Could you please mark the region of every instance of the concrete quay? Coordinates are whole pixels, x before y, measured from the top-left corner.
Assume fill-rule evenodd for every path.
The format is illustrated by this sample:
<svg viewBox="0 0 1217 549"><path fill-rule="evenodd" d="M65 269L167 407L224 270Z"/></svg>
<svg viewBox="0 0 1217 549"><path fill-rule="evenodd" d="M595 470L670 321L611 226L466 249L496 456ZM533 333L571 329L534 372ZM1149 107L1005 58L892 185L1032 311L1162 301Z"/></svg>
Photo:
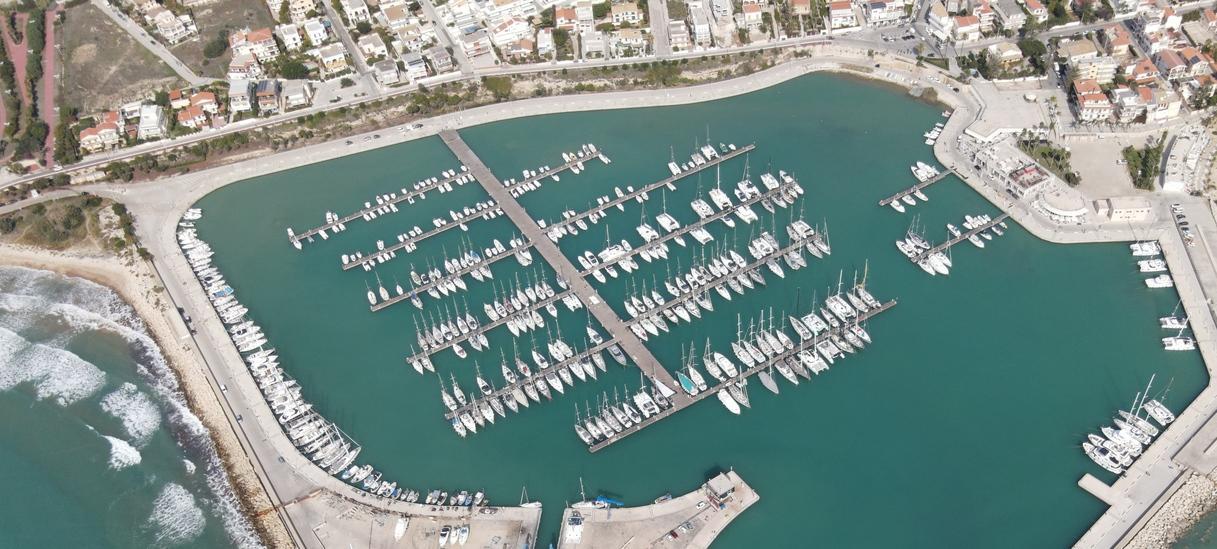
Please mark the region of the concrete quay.
<svg viewBox="0 0 1217 549"><path fill-rule="evenodd" d="M529 215L455 131L445 131L440 133L444 142L463 163L521 231L533 244L535 248L580 299L588 310L609 333L609 338L616 340L637 366L660 382L673 386L676 381L582 276L576 266L572 264ZM679 394L673 397L674 403L687 401Z"/></svg>
<svg viewBox="0 0 1217 549"><path fill-rule="evenodd" d="M718 475L694 491L671 499L644 506L628 508L599 508L581 505L569 507L564 511L557 549L590 549L636 547L671 548L675 549L708 547L727 525L761 498L734 470Z"/></svg>

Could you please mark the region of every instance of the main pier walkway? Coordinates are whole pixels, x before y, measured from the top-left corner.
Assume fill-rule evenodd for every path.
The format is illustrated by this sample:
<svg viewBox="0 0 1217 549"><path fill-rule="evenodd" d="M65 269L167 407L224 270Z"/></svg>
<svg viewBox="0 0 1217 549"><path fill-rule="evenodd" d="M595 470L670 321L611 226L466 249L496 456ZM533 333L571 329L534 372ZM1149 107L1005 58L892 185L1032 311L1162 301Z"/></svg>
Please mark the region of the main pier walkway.
<svg viewBox="0 0 1217 549"><path fill-rule="evenodd" d="M440 133L442 140L469 170L475 178L499 205L521 232L533 243L535 248L557 273L570 284L570 288L580 299L588 310L609 333L609 338L617 341L626 353L641 369L669 387L678 387L676 381L582 276L576 266L572 264L523 208L455 131L446 130ZM688 396L681 394L673 395L673 403L678 405L686 403Z"/></svg>

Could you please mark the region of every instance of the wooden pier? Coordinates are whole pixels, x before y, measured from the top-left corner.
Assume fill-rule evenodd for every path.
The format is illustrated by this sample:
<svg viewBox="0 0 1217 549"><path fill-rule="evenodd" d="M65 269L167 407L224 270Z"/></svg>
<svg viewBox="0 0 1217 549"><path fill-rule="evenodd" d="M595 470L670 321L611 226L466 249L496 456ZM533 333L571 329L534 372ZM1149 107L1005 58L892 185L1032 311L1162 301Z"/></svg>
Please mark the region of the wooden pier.
<svg viewBox="0 0 1217 549"><path fill-rule="evenodd" d="M388 206L410 201L417 198L424 199L427 193L451 183L457 183L463 186L466 177L471 175L463 164L454 176L440 179L435 182L420 187L416 190L408 191L394 197L387 198L381 203L372 205L345 216L339 217L336 220L295 235L288 239L294 242L301 242L324 231L331 232L340 223L344 225L352 221L363 219L365 215L373 214L377 210ZM579 155L567 162L538 174L513 183L508 187L513 189L563 172L579 164L597 158L602 152L586 152L580 151Z"/></svg>
<svg viewBox="0 0 1217 549"><path fill-rule="evenodd" d="M777 188L737 204L733 207L720 210L709 216L689 224L649 242L643 244L611 260L603 260L595 267L580 272L584 275L588 275L594 271L618 264L624 259L633 257L645 250L656 248L665 243L679 236L683 236L699 228L704 227L715 221L720 220L735 213L736 208L753 205L766 198L772 198L778 195L790 185L797 185L797 183L782 184Z"/></svg>
<svg viewBox="0 0 1217 549"><path fill-rule="evenodd" d="M544 228L543 232L547 232L573 224L578 220L585 219L591 215L625 203L638 197L710 168L747 153L756 148L752 143L727 152L715 158L677 174L647 185L632 192L625 193L620 197L616 197L603 204L598 205L584 212L556 222Z"/></svg>
<svg viewBox="0 0 1217 549"><path fill-rule="evenodd" d="M931 248L911 258L914 263L915 263L937 252L942 252L974 235L976 235L997 225L1010 217L1008 213L1003 212L989 222L976 227Z"/></svg>
<svg viewBox="0 0 1217 549"><path fill-rule="evenodd" d="M643 319L652 317L687 301L702 293L711 291L739 275L746 275L749 271L758 269L765 265L767 261L779 259L788 252L802 248L807 243L806 239L792 243L752 262L742 269L735 270L726 275L709 280L706 284L699 286L697 291L687 293L667 299L664 304L644 312L639 310L639 316L626 322L630 326L637 324Z"/></svg>
<svg viewBox="0 0 1217 549"><path fill-rule="evenodd" d="M950 175L954 175L954 171L944 168L939 174L928 180L924 181L920 181L912 186L889 197L883 199L878 202L879 206L886 206L895 201L900 200L905 197L923 189L945 178Z"/></svg>
<svg viewBox="0 0 1217 549"><path fill-rule="evenodd" d="M571 291L577 295L588 310L609 333L608 340L617 340L625 353L644 371L655 374L659 381L671 386L675 385L675 380L583 277L576 266L572 264L523 208L454 130L444 130L440 134L444 142L468 168L475 178L499 205L557 274L567 281ZM675 398L675 402L685 402L683 398Z"/></svg>
<svg viewBox="0 0 1217 549"><path fill-rule="evenodd" d="M372 205L345 216L338 217L335 221L313 228L288 238L294 243L303 241L324 231L331 231L339 224L345 224L356 220L363 219L365 215L372 215L379 209L417 198L425 199L426 193L452 183L463 185L469 175L465 166L461 166L453 176L439 179L435 182L422 186L415 190L408 191L377 204Z"/></svg>
<svg viewBox="0 0 1217 549"><path fill-rule="evenodd" d="M489 266L503 259L514 256L515 252L530 247L530 242L515 247L507 248L503 253L490 257L485 258L469 266L448 274L421 286L413 287L406 293L394 296L370 306L373 313L410 298L411 293L419 295L420 299L422 294L454 278L463 276L483 266Z"/></svg>
<svg viewBox="0 0 1217 549"><path fill-rule="evenodd" d="M465 224L478 218L489 219L490 214L501 214L501 209L496 204L490 207L467 214L458 216L456 220L446 219L443 225L410 238L408 238L386 247L382 250L377 250L355 257L353 253L351 260L341 266L344 271L359 267L369 263L376 264L382 263L392 259L393 253L443 233L451 229ZM384 261L380 261L383 256Z"/></svg>
<svg viewBox="0 0 1217 549"><path fill-rule="evenodd" d="M458 335L451 340L440 345L426 349L421 352L406 358L406 363L410 364L416 359L432 356L450 348L457 344L463 343L480 334L489 332L495 328L505 324L509 319L513 318L526 311L536 311L545 307L551 303L556 303L572 293L571 289L555 293L554 297L539 300L535 303L498 319L479 326L467 334Z"/></svg>
<svg viewBox="0 0 1217 549"><path fill-rule="evenodd" d="M626 429L590 446L589 450L594 453L601 450L622 439L666 418L687 407L708 397L715 396L719 390L726 390L721 383L692 396L682 391L677 394L685 396L682 403L677 403L674 398L672 406ZM787 350L779 354L762 364L758 364L742 372L740 376L732 379L746 378L755 375L790 356L796 355L802 351L813 350L817 342L822 341L824 337L817 337L810 340L798 342L793 350ZM859 313L857 322L862 322L890 309L896 305L897 300L890 300L871 310ZM840 335L845 326L840 328L830 329L823 334L834 333Z"/></svg>

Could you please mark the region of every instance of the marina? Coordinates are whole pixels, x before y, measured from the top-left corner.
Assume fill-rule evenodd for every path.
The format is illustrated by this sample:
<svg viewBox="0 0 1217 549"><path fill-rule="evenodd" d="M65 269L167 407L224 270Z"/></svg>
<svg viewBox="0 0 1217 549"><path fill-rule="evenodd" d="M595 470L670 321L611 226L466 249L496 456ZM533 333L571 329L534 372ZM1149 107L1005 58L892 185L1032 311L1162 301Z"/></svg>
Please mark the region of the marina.
<svg viewBox="0 0 1217 549"><path fill-rule="evenodd" d="M460 228L465 231L469 230L468 223L477 219L491 219L502 213L498 207L488 203L481 203L460 214L451 211L451 221L437 218L432 222L437 226L424 232L416 225L409 232L398 236L398 243L385 246L379 240L377 250L365 253L359 251L343 255L342 270L361 268L370 272L376 265L395 258L398 251L404 250L408 252L414 249L422 242L454 228Z"/></svg>
<svg viewBox="0 0 1217 549"><path fill-rule="evenodd" d="M1001 246L987 246L984 269L962 269L945 285L903 267L905 257L891 252L892 237L904 233L909 220L876 212L874 198L908 187L908 164L925 157L925 147L903 146L939 114L871 87L812 77L774 93L645 112L607 111L534 118L462 129L460 135L496 175L517 174L533 157L552 158L575 142L593 142L617 153L611 167L545 187L521 199L532 219L561 219L562 208L588 204L620 184L665 178L670 145L690 142L708 121L725 138L753 144L765 159L797 176L808 192L793 215L832 224L834 253L783 279L760 267L768 282L731 301L715 301L715 311L644 343L675 378L690 342L728 342L761 311L776 308L775 325L836 282L838 271L859 271L870 260L868 287L901 299L897 311L868 321L876 343L834 370L830 383L802 382L804 396L770 395L756 373L749 379L752 409L735 416L721 404L691 406L647 427L647 433L588 456L588 447L571 432L572 409L624 385L637 390L640 370L611 367L594 382L575 383L558 402L532 407L473 437L459 438L441 416L438 380L474 389L476 366L500 390L498 349L513 347L504 329L489 336L493 350L461 360L449 351L433 355L437 377L419 375L402 359L418 352L413 332L443 305L427 300L424 311L394 306L373 315L361 301L367 281L333 268L348 239L368 244L416 224L406 216L351 228L343 240L311 243L305 255L282 243L283 228L350 196L371 195L396 173L408 180L460 164L436 138L226 188L207 198L199 232L215 247L226 274L269 332L313 403L365 446L358 461L372 463L389 478L417 477L434 486L474 487L513 502L522 482L552 510L577 499L572 480L584 475L589 488L635 507L668 489L679 495L705 482L707 469L733 466L773 504L733 522L717 543L796 545L806 538L786 525L804 519L822 543L837 546L897 545L917 535L915 546L967 544L1037 546L1066 544L1102 511L1102 504L1070 482L1088 470L1110 481L1079 449L1079 433L1144 383L1148 364L1173 380L1170 407L1178 412L1197 388L1195 353L1163 353L1157 320L1179 301L1171 289L1121 294L1142 283L1124 245L1046 246L1013 222ZM644 284L664 292L665 263L675 274L688 274L701 249L672 246L671 258L593 288L625 320L622 301ZM466 244L481 251L495 235L505 243L515 231L501 220L470 223L470 233L449 231L420 246L409 260L421 269ZM932 228L966 213L999 215L966 185L937 186L918 212ZM606 227L617 240L632 237L643 204L629 202L624 212L559 243L567 258L603 248ZM992 424L971 419L979 412L1022 418L1002 427L1012 442L1044 456L1032 466L990 440ZM1001 518L969 515L969 503L998 490L1026 489L1027 497L992 503ZM583 339L586 313L563 313L546 324L572 345ZM667 193L668 208L685 227L697 220L686 207L695 186L686 181ZM440 300L450 307L466 298L474 315L492 298L492 284L469 282L469 291ZM885 429L882 438L858 434L913 414L948 430ZM540 268L551 285L557 278L545 261L530 269L499 261L493 287ZM891 449L915 445L960 446L960 453L901 454L908 463L890 469ZM863 497L857 483L833 480L860 474L893 489L886 498ZM1001 312L979 323L974 303L959 295L994 295ZM1059 323L1043 314L1045 301L1064 311L1087 311L1096 321ZM376 269L390 292L396 279L408 286L406 261ZM720 222L705 225L715 238L706 257L734 240ZM890 525L884 532L859 527L859 505ZM449 200L415 208L418 220L428 220L450 209ZM557 513L550 512L537 541L557 544ZM740 250L769 220L734 230ZM969 517L946 534L925 526L948 517ZM953 488L920 507L914 495L948 484ZM1097 332L1114 342L1108 349L1077 345ZM967 342L966 350L926 333L929 326ZM276 199L287 214L262 220L258 213ZM1006 523L1050 516L1031 532ZM645 207L652 225L661 197L655 193ZM1058 405L1039 408L1024 395L1041 395ZM788 215L778 211L775 235L783 237ZM738 181L740 158L721 170ZM1141 316L1138 324L1116 321L1131 309ZM966 481L986 475L993 481L982 489ZM592 326L610 342L612 333L593 319ZM702 188L713 186L714 172L706 172ZM1010 345L1011 333L1023 334L1020 345ZM516 340L527 354L529 335ZM636 132L639 121L655 131ZM544 350L544 328L535 343Z"/></svg>
<svg viewBox="0 0 1217 549"><path fill-rule="evenodd" d="M922 162L919 162L912 168L918 182L912 186L886 198L880 200L878 205L882 207L889 206L901 213L905 212L905 205L912 206L917 204L917 199L928 202L928 197L923 193L924 189L954 174L950 169L939 170Z"/></svg>
<svg viewBox="0 0 1217 549"><path fill-rule="evenodd" d="M966 240L971 240L985 231L989 230L1002 224L1010 217L1007 213L1002 213L984 222L976 225L970 229L953 236L947 240L928 249L920 252L911 258L915 262L922 260L936 253L941 253Z"/></svg>
<svg viewBox="0 0 1217 549"><path fill-rule="evenodd" d="M500 251L488 249L485 256L480 256L469 264L454 270L442 276L433 278L424 284L417 286L412 285L408 291L401 288L399 283L395 289L395 293L389 297L381 299L370 305L370 310L374 312L382 310L397 303L408 300L416 301L416 306L421 307L421 296L425 293L435 294L437 288L445 287L444 296L450 291L449 286L455 287L454 280L460 279L469 274L487 269L495 263L506 258L515 257L519 253L530 248L532 244L525 242L520 242ZM387 288L382 295L388 294ZM378 290L385 287L379 285Z"/></svg>

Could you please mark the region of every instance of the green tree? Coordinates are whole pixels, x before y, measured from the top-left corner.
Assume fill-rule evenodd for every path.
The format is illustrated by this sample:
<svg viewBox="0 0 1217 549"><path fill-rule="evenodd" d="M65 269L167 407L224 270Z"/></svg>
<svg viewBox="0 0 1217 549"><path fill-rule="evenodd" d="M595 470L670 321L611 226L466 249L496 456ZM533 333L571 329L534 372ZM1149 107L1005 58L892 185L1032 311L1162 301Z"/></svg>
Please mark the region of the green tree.
<svg viewBox="0 0 1217 549"><path fill-rule="evenodd" d="M611 8L611 2L606 0L604 2L593 4L593 19L601 19L609 15Z"/></svg>
<svg viewBox="0 0 1217 549"><path fill-rule="evenodd" d="M501 101L510 97L513 84L511 78L506 76L498 77L484 77L482 81L488 91L492 93L497 101Z"/></svg>
<svg viewBox="0 0 1217 549"><path fill-rule="evenodd" d="M366 21L362 21L356 24L356 29L361 35L370 33L372 30L372 25Z"/></svg>
<svg viewBox="0 0 1217 549"><path fill-rule="evenodd" d="M355 82L351 78L347 77L343 77L340 81L341 87L345 88L354 86Z"/></svg>
<svg viewBox="0 0 1217 549"><path fill-rule="evenodd" d="M280 69L280 74L283 78L290 79L303 79L308 77L309 73L308 67L298 60L292 59L283 63Z"/></svg>
<svg viewBox="0 0 1217 549"><path fill-rule="evenodd" d="M209 41L204 45L203 52L205 58L212 59L222 56L228 50L228 40L227 33L222 31L213 39ZM288 2L284 2L285 7Z"/></svg>

